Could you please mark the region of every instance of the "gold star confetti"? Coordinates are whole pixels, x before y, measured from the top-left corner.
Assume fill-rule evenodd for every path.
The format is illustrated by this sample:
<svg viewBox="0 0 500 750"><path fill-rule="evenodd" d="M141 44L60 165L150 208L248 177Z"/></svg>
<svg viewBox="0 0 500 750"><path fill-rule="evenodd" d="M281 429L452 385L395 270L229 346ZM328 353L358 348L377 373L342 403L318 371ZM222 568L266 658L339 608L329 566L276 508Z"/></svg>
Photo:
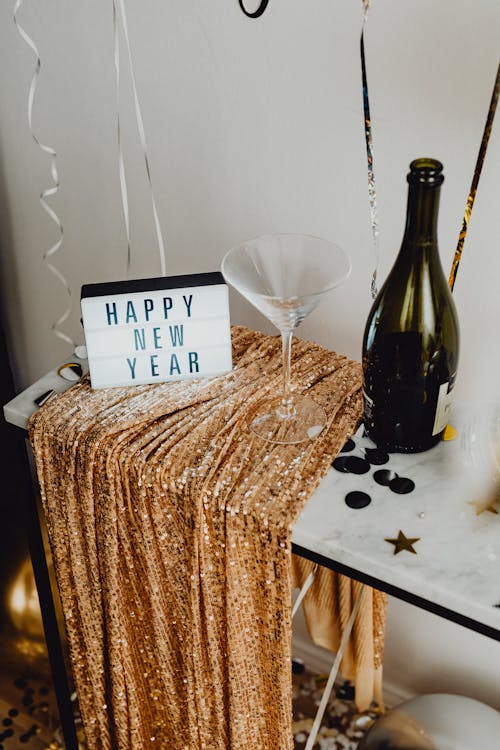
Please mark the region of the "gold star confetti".
<svg viewBox="0 0 500 750"><path fill-rule="evenodd" d="M443 441L449 441L454 440L458 436L458 432L452 425L448 424L445 428L442 438Z"/></svg>
<svg viewBox="0 0 500 750"><path fill-rule="evenodd" d="M413 547L413 543L414 544L420 540L420 538L407 538L403 532L399 529L398 537L394 539L386 538L384 539L389 543L394 544L394 555L395 555L404 550L408 551L414 554L417 554L416 550Z"/></svg>
<svg viewBox="0 0 500 750"><path fill-rule="evenodd" d="M493 514L498 514L498 510L492 505L484 505L484 502L480 501L467 501L467 504L475 508L475 514L480 515L484 512L489 512ZM491 502L495 502L494 498Z"/></svg>

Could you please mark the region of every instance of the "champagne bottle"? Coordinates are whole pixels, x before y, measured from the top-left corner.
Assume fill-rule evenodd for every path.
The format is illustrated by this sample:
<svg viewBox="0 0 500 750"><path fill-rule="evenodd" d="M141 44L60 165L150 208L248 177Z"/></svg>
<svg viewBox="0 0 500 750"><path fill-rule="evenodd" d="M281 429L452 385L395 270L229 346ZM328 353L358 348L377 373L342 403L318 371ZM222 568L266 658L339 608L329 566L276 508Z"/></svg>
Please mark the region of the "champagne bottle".
<svg viewBox="0 0 500 750"><path fill-rule="evenodd" d="M363 341L364 411L363 419L366 433L379 446L390 452L417 452L427 450L439 441L446 426L457 369L459 350L459 335L457 313L440 261L437 237L437 224L440 190L444 178L441 162L428 158L419 158L410 164L406 226L399 254L369 313Z"/></svg>

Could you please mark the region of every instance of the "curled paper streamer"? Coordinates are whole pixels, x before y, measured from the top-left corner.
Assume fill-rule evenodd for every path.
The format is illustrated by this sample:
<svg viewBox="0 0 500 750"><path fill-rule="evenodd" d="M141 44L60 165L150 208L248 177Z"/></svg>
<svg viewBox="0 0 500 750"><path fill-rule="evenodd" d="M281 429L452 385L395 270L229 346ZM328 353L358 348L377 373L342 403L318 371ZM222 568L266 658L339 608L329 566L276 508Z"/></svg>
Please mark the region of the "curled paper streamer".
<svg viewBox="0 0 500 750"><path fill-rule="evenodd" d="M368 188L370 215L372 239L375 256L375 263L371 283L371 293L373 300L377 295L378 291L377 286L377 276L380 256L379 245L379 227L377 207L377 199L373 163L373 158L374 152L367 79L365 54L364 43L364 32L370 4L370 0L362 0L364 9L361 35L360 40L360 54L361 62L362 84L365 140L366 144Z"/></svg>
<svg viewBox="0 0 500 750"><path fill-rule="evenodd" d="M132 86L136 119L141 146L143 154L150 192L155 228L159 248L160 262L160 271L162 276L166 276L165 250L162 232L155 200L151 175L144 124L140 106L131 50L124 0L113 0L114 53L114 58L117 87L117 115L118 149L120 183L128 249L127 258L127 274L130 268L131 255L130 246L130 228L127 187L121 139L119 103L120 62L119 51L117 1L119 7Z"/></svg>
<svg viewBox="0 0 500 750"><path fill-rule="evenodd" d="M470 188L466 203L464 215L458 241L451 268L449 279L449 287L453 291L456 278L466 236L483 164L496 111L500 88L500 64L499 64L494 85L486 121Z"/></svg>
<svg viewBox="0 0 500 750"><path fill-rule="evenodd" d="M33 139L37 146L50 157L50 169L53 185L41 192L39 199L41 206L57 227L60 239L43 254L43 260L46 267L60 282L64 288L68 297L68 303L64 312L51 326L51 330L58 338L74 347L76 343L66 334L59 327L68 319L72 308L72 298L70 286L64 275L53 264L51 260L61 247L63 243L64 233L62 223L57 215L47 202L46 199L56 194L60 186L57 168L57 153L53 148L42 143L38 138L33 127L32 116L34 99L41 67L41 61L38 50L34 42L20 25L17 19L18 12L25 0L16 0L13 13L14 24L20 36L33 52L36 58L35 70L31 82L28 97L28 118L29 128Z"/></svg>

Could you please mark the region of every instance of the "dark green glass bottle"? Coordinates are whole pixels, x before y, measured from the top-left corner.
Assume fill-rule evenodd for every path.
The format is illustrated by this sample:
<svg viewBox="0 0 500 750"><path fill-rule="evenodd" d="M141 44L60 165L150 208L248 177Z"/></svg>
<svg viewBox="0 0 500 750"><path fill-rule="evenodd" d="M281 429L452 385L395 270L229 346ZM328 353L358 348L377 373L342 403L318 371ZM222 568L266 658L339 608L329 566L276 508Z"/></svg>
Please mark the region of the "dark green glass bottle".
<svg viewBox="0 0 500 750"><path fill-rule="evenodd" d="M440 262L437 237L437 227L440 187L444 179L441 162L428 157L412 161L407 179L409 184L406 225L401 248L393 266L372 307L366 325L363 343L364 405L364 424L367 435L379 446L391 452L417 452L427 450L439 441L446 425L458 365L459 341L458 319L453 299Z"/></svg>

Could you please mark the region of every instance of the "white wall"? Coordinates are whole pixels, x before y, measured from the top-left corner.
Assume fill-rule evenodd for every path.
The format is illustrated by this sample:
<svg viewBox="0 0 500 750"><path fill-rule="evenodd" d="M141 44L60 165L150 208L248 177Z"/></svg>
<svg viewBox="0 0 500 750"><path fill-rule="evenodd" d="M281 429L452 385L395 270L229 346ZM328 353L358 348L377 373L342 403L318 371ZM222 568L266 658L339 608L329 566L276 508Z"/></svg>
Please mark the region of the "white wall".
<svg viewBox="0 0 500 750"><path fill-rule="evenodd" d="M373 262L368 211L359 57L362 0L271 0L266 14L256 22L243 17L236 0L128 1L129 25L158 206L167 246L168 273L183 273L217 269L225 251L240 240L267 231L302 231L335 239L351 253L355 270L348 282L333 293L303 326L300 334L359 359L363 325L371 302L369 288ZM440 239L444 268L450 267L496 72L500 26L499 0L372 0L366 38L381 234L381 277L388 271L400 242L406 197L405 172L412 157L434 155L445 163L446 180L442 192ZM66 331L81 340L78 300L81 283L125 278L126 250L117 172L116 125L111 4L96 0L46 0L22 5L18 19L38 45L43 63L33 115L38 137L58 150L61 189L52 202L65 227L65 240L56 262L71 284L75 304ZM2 301L19 387L26 386L69 352L49 330L67 304L61 286L42 265L42 254L58 236L38 203L38 194L50 184L48 159L31 140L26 117L27 95L35 59L13 27L11 2L0 6L0 115L0 224ZM500 359L498 340L500 257L499 203L500 125L495 123L455 290L463 341L458 394L463 398L476 397L481 371L497 372ZM409 691L433 688L469 693L500 708L500 686L495 672L500 662L500 645L403 605L391 606L387 652L387 678ZM135 128L129 82L123 55L122 118L132 222L132 278L158 274L159 264L144 168ZM233 321L271 330L247 304L233 296Z"/></svg>

